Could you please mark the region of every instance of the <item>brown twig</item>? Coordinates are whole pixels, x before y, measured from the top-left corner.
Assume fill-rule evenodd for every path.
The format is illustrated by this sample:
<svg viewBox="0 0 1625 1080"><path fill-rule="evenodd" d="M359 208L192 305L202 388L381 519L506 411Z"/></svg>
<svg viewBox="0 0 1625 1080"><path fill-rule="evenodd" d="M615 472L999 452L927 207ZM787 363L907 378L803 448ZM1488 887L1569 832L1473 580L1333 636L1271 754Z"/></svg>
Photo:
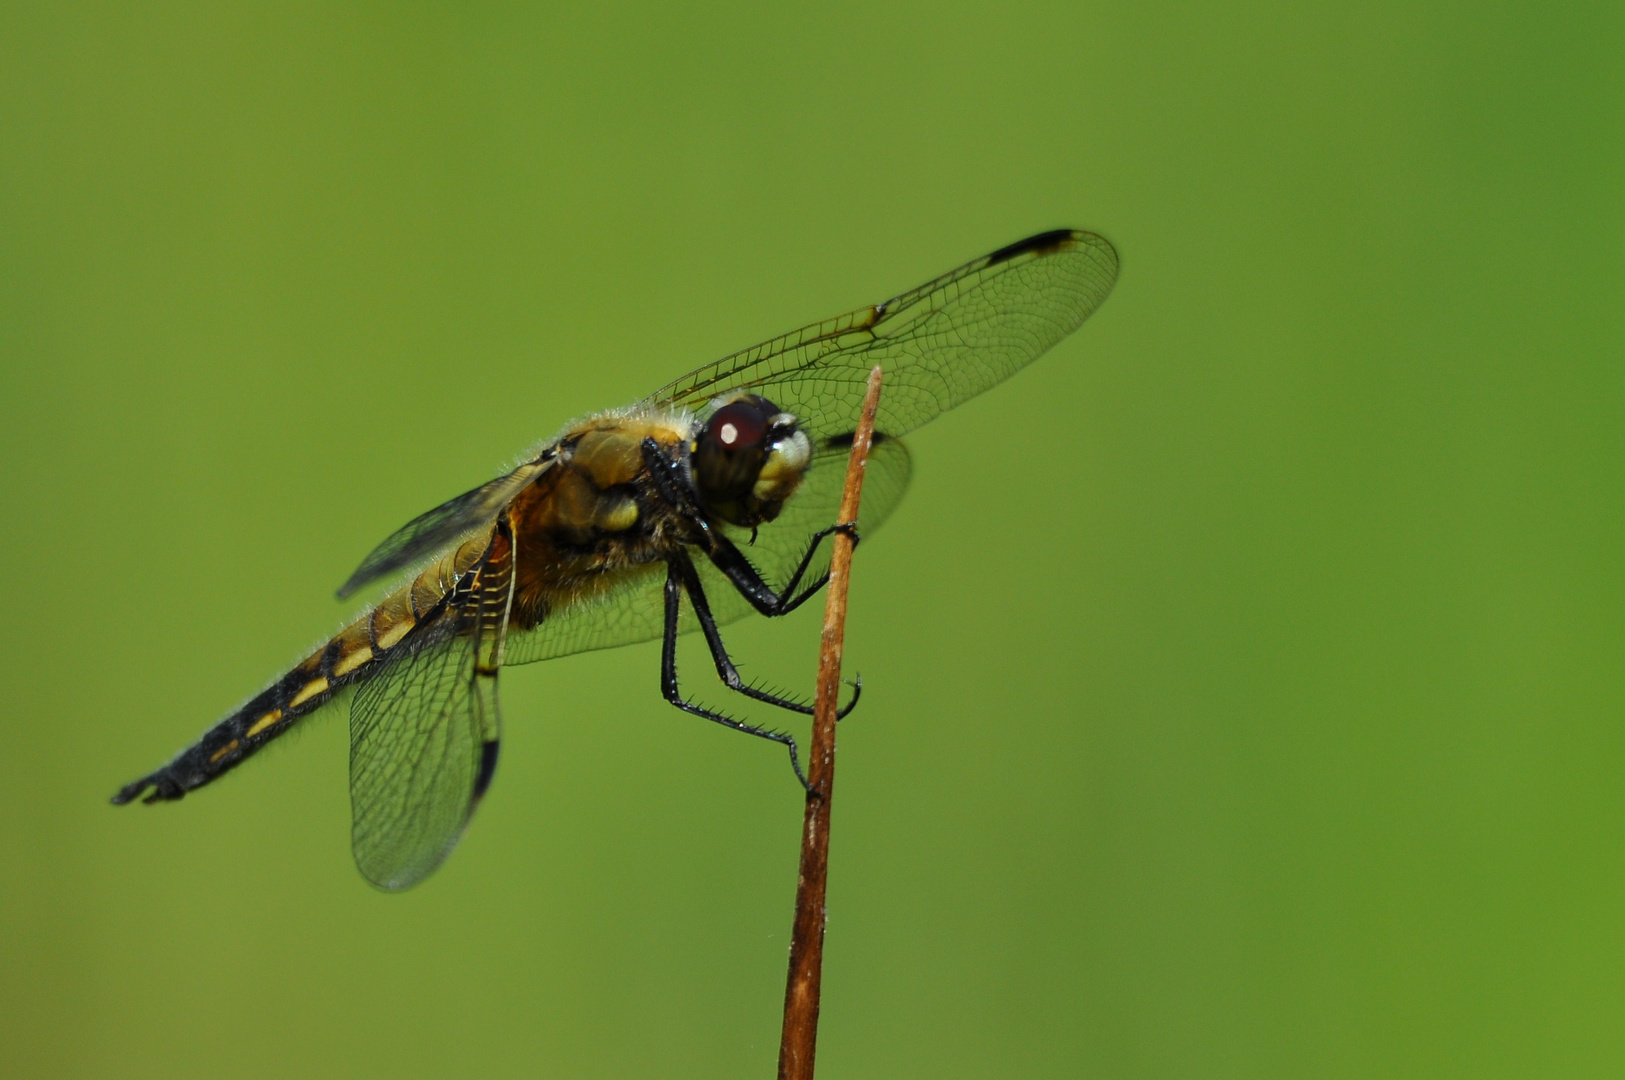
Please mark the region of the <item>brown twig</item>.
<svg viewBox="0 0 1625 1080"><path fill-rule="evenodd" d="M809 790L806 802L778 1072L779 1080L812 1080L819 1012L822 957L826 915L825 899L836 737L836 718L853 541L846 533L833 535L825 618L822 632L813 724L808 763ZM882 374L879 365L871 371L849 461L838 522L855 524L879 398Z"/></svg>

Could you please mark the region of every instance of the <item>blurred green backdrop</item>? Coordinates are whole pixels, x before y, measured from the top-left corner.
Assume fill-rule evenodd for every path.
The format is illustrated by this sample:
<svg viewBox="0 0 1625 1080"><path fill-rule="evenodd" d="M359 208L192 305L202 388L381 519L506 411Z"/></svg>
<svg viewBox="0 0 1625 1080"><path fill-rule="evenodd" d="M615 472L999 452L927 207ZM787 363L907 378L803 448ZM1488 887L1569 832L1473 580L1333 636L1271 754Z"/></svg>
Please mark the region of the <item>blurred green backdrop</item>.
<svg viewBox="0 0 1625 1080"><path fill-rule="evenodd" d="M332 717L181 805L111 810L107 795L183 745L348 614L330 593L379 538L582 412L623 403L728 350L891 293L1028 232L1065 224L1102 230L1123 252L1119 289L1084 330L1018 378L919 433L912 496L859 557L848 655L869 693L841 737L821 1077L1611 1076L1625 1068L1625 755L1622 595L1625 222L1625 10L1618 5L1049 5L595 6L589 14L527 5L8 5L0 41L0 525L14 577L0 642L0 1072L8 1076L771 1076L776 1051L801 799L778 751L679 715L659 700L655 645L510 671L503 768L473 830L441 873L403 897L374 893L350 866L345 721ZM810 687L817 614L732 633L752 673Z"/></svg>

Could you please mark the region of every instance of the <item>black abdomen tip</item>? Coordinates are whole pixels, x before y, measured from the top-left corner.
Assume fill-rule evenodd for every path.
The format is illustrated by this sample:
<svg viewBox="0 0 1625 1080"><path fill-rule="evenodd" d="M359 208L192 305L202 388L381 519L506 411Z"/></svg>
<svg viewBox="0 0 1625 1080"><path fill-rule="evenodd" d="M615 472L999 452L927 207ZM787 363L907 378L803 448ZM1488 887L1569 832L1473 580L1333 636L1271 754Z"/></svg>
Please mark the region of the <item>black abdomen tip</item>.
<svg viewBox="0 0 1625 1080"><path fill-rule="evenodd" d="M161 771L122 787L110 800L112 805L125 805L137 799L151 788L151 792L142 801L149 804L161 801L170 801L180 799L185 795L186 788Z"/></svg>

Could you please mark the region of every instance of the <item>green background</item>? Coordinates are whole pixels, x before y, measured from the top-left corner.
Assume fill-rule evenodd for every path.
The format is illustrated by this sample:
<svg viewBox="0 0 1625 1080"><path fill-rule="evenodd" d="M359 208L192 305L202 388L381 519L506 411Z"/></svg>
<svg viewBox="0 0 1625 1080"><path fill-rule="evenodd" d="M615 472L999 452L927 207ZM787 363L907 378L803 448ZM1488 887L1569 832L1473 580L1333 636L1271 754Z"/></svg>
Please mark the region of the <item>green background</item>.
<svg viewBox="0 0 1625 1080"><path fill-rule="evenodd" d="M0 696L0 1072L8 1076L770 1076L776 1053L801 801L780 752L680 715L660 701L653 644L512 670L503 682L509 730L495 787L460 850L430 882L401 897L373 892L350 865L345 721L330 717L180 805L111 810L115 787L157 765L349 614L330 593L381 536L584 412L625 403L720 353L894 292L1034 230L1074 224L1107 234L1123 253L1120 286L1092 321L1027 372L914 436L915 490L858 558L848 655L869 693L842 733L819 1075L830 1077L1617 1076L1625 1065L1625 627L1622 621L1625 215L1625 7L1518 4L891 6L452 6L6 5L0 52L0 532L9 569ZM755 676L810 687L818 616L739 625L729 640ZM722 696L687 644L695 689Z"/></svg>

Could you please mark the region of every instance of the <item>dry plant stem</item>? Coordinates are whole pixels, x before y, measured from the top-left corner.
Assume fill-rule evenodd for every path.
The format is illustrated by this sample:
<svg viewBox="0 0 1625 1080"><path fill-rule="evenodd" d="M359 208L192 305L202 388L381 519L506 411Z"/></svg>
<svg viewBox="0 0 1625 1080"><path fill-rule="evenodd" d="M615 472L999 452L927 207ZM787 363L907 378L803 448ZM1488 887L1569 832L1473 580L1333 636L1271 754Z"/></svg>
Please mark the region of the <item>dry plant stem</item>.
<svg viewBox="0 0 1625 1080"><path fill-rule="evenodd" d="M822 635L808 770L811 791L807 793L778 1072L779 1080L812 1080L819 1010L822 956L826 916L825 900L836 737L836 718L853 541L844 533L834 534ZM871 371L858 427L854 436L838 521L855 523L883 377L880 366Z"/></svg>

